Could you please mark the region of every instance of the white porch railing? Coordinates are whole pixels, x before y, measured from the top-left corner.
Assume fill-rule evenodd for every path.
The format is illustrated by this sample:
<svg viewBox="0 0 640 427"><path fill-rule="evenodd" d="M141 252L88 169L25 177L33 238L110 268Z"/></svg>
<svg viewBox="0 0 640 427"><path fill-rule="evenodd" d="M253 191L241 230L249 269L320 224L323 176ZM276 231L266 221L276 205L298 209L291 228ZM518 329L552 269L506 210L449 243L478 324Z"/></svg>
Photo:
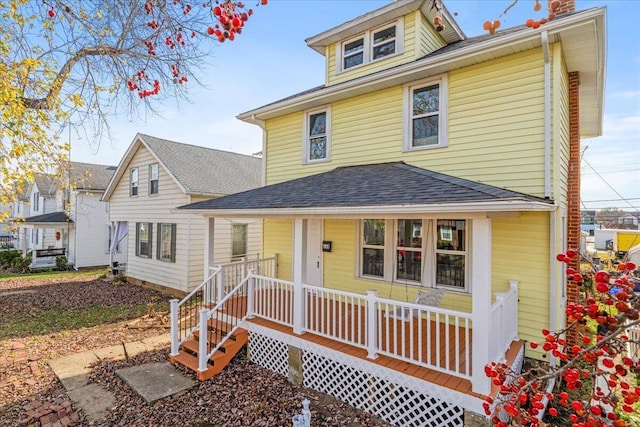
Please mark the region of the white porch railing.
<svg viewBox="0 0 640 427"><path fill-rule="evenodd" d="M510 345L518 336L518 281L511 279L509 291L502 293L496 293L496 300L492 306L490 313L491 331L489 348L493 351L491 360L496 361L504 361L505 354Z"/></svg>
<svg viewBox="0 0 640 427"><path fill-rule="evenodd" d="M220 267L222 272L216 278L216 301L220 301L239 283L245 278L250 270L254 270L257 275L261 275L269 277L277 277L277 255L273 254L270 258L261 258L251 259L245 257L238 261L224 264L214 267L210 267L210 272L214 269Z"/></svg>
<svg viewBox="0 0 640 427"><path fill-rule="evenodd" d="M205 337L208 319L216 319L237 329L245 318L258 317L291 327L296 331L311 333L367 350L367 357L374 359L382 355L466 379L471 379L472 367L472 314L425 305L401 302L378 297L374 290L364 295L308 285L297 285L292 282L256 274L250 269L245 278L220 300L213 309L200 308L199 326L202 330L200 336ZM495 359L504 358L504 352L517 336L517 282L513 281L508 292L497 295L496 301L491 310L491 325L478 325L490 328L491 349L495 349ZM176 354L184 333L174 334L174 307L172 303L172 354ZM207 339L200 339L201 355L212 354L214 350L206 352ZM409 313L411 316L396 316L395 313ZM206 366L206 359L202 359L201 366Z"/></svg>

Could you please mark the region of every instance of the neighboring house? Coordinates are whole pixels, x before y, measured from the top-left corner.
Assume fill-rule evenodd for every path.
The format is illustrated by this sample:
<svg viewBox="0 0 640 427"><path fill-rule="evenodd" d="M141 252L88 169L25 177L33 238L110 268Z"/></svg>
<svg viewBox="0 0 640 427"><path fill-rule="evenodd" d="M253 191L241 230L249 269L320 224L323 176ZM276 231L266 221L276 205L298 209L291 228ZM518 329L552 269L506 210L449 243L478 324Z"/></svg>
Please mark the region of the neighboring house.
<svg viewBox="0 0 640 427"><path fill-rule="evenodd" d="M605 7L574 12L572 1L561 2L566 13L534 30L523 26L467 39L446 10L441 11L445 29L438 33L432 24L437 13L426 0L398 0L308 39L307 45L326 57L326 84L239 115L240 120L259 125L264 131L265 187L180 208L218 220L227 217L263 218L263 253L278 253L278 278L249 280L246 290L249 317L237 325L248 330L249 354L253 361L374 413L397 425L462 425L463 419L482 412L483 397L496 392L482 369L492 360L505 360L517 370L524 356L545 360L543 355L522 342L539 340L542 328L557 329L564 325L564 303L577 295L575 286L566 287L564 269L555 254L580 244L579 179L580 138L594 138L602 133L606 40ZM437 306L411 305L418 292L445 294ZM176 341L172 350L173 360L186 364L195 347L186 340L178 353ZM276 308L267 290L282 299ZM211 367L200 365L198 370L203 378ZM427 301L421 293L417 302Z"/></svg>
<svg viewBox="0 0 640 427"><path fill-rule="evenodd" d="M63 255L67 257L68 263L76 268L102 266L109 264L109 237L108 204L101 201L102 195L115 170L114 166L109 166L77 162L69 162L55 174L37 174L24 202L19 196L13 218L18 226L18 247L23 253L32 252L32 267L55 266L55 256Z"/></svg>
<svg viewBox="0 0 640 427"><path fill-rule="evenodd" d="M218 197L258 187L261 182L261 158L170 141L138 133L123 157L102 199L110 203L110 218L119 237L112 240L124 239L119 244L128 251L125 271L129 281L154 287L159 287L182 296L201 283L208 275L208 266L238 260L242 258L260 256L261 221L254 219L224 219L215 221L215 235L207 244L212 243L206 257L202 250L205 244L205 229L214 227L213 220L207 221L200 215L177 211L174 209L184 204Z"/></svg>

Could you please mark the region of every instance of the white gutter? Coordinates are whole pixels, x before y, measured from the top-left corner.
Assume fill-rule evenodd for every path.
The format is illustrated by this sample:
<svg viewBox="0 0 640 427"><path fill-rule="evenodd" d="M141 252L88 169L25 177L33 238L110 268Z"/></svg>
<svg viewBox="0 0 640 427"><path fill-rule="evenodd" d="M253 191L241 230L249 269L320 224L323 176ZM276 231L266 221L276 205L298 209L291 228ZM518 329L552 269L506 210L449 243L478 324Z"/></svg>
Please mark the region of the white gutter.
<svg viewBox="0 0 640 427"><path fill-rule="evenodd" d="M327 87L298 96L270 104L238 115L238 119L249 122L259 116L263 119L278 115L280 111L294 108L305 109L309 102L316 101L320 105L327 103L327 99L332 96L348 96L351 91L372 85L386 83L390 85L396 85L399 78L406 77L409 82L415 73L427 73L434 68L440 69L435 74L443 72L442 68L453 69L461 60L476 56L480 53L487 53L493 50L507 50L515 45L530 42L538 41L540 31L527 28L521 31L493 38L437 56L432 61L422 60L417 61L369 75L353 80ZM547 33L554 34L578 26L603 15L604 8L598 8L591 11L582 12L578 15L564 18L560 21L553 21L545 24Z"/></svg>
<svg viewBox="0 0 640 427"><path fill-rule="evenodd" d="M365 216L374 214L381 215L423 215L433 213L453 212L458 213L465 212L469 213L498 212L516 212L523 211L552 212L558 208L554 205L542 202L504 201L497 202L490 201L488 202L466 203L453 203L406 205L374 206L320 207L279 208L231 209L177 209L172 211L180 212L188 211L206 216L225 217L231 216L260 218L274 216L286 217L309 216L335 216L346 217Z"/></svg>
<svg viewBox="0 0 640 427"><path fill-rule="evenodd" d="M548 31L542 31L541 36L541 40L544 58L544 197L551 200L551 70L549 46Z"/></svg>

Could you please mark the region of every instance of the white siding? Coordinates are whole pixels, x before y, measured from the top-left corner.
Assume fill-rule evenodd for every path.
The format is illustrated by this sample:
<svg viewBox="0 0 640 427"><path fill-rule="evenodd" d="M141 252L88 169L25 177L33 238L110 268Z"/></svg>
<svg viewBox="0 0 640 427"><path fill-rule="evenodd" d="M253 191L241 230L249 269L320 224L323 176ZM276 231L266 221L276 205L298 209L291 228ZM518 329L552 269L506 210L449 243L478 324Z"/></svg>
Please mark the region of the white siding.
<svg viewBox="0 0 640 427"><path fill-rule="evenodd" d="M72 242L75 248L75 259L70 261L77 267L104 266L109 264L109 257L107 233L108 218L107 203L100 201L101 193L86 193L74 192L72 199L73 212L71 213L75 228L75 241Z"/></svg>

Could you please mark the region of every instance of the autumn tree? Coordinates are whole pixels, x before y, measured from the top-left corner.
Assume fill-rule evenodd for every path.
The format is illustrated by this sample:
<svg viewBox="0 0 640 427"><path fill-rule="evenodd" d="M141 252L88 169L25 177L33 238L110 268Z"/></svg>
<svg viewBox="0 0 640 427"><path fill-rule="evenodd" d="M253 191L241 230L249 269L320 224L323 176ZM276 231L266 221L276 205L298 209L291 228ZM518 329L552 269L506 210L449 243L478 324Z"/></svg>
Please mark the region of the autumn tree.
<svg viewBox="0 0 640 427"><path fill-rule="evenodd" d="M85 133L86 140L99 142L103 135L108 135L108 120L116 114L134 114L142 110L154 111L154 103L163 99L185 100L187 96L187 82L197 82L207 57L216 44L233 40L240 35L253 12L252 8L239 1L225 0L205 0L195 4L179 0L150 0L144 1L116 0L0 0L0 203L9 203L36 172L50 172L67 155L69 131ZM259 4L266 4L268 0L260 0Z"/></svg>
<svg viewBox="0 0 640 427"><path fill-rule="evenodd" d="M487 415L491 415L493 424L503 427L514 425L538 425L546 408L551 425L569 425L573 427L600 426L614 426L621 427L637 425L639 418L633 418L640 408L640 295L634 291L639 285L637 266L630 262L620 264L616 272L590 270L579 272L570 267L566 269L567 279L583 286L580 300L568 302L566 308L568 323L564 329L555 331L542 330L540 340L527 344L533 349L539 349L558 364L541 365L522 372L514 371L504 363L493 363L485 366L485 372L498 390L496 397L488 397L484 405ZM567 265L578 254L571 250L557 256L558 261ZM565 338L567 333L575 330L579 337L579 342L571 343Z"/></svg>

